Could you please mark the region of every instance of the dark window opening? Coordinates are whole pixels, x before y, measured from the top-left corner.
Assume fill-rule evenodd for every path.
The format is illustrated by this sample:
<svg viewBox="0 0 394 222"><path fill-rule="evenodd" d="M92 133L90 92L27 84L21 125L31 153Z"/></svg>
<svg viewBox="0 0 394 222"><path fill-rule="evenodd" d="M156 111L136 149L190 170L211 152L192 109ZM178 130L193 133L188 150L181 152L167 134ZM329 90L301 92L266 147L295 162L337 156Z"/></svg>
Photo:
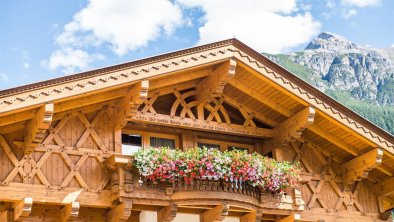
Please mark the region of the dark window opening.
<svg viewBox="0 0 394 222"><path fill-rule="evenodd" d="M173 139L169 139L153 137L150 137L150 146L156 148L164 147L167 148L175 149L175 140Z"/></svg>
<svg viewBox="0 0 394 222"><path fill-rule="evenodd" d="M140 149L142 148L142 136L137 134L122 134L122 154L130 155L136 152Z"/></svg>

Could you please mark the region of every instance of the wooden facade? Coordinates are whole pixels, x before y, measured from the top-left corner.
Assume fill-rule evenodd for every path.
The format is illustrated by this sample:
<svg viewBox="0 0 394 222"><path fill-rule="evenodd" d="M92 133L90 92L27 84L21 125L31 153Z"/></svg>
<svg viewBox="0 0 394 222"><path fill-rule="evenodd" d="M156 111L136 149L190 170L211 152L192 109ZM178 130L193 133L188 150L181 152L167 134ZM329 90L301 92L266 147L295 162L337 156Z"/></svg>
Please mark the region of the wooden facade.
<svg viewBox="0 0 394 222"><path fill-rule="evenodd" d="M137 61L6 90L0 92L0 221L183 221L181 216L196 215L200 222L223 221L257 222L265 221L388 221L394 205L394 140L392 136L341 105L287 71L235 39L223 41ZM266 193L247 186L220 185L214 180L202 180L192 186L180 183L170 186L142 183L137 171L131 164L132 156L126 153L122 135L136 135L142 148L147 149L162 142L180 149L206 145L222 149L244 149L270 156L280 161L299 162L303 171L301 187L285 194ZM156 212L156 218L142 219L143 212Z"/></svg>

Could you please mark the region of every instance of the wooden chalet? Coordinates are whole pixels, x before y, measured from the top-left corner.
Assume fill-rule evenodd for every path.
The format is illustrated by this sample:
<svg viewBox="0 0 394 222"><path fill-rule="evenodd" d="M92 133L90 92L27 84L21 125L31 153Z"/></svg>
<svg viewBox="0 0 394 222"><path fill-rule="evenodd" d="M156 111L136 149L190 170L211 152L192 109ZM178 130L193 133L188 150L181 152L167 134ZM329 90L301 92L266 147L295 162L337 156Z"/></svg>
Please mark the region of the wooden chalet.
<svg viewBox="0 0 394 222"><path fill-rule="evenodd" d="M255 222L260 221L388 221L394 204L394 137L348 109L236 39L222 41L140 60L0 91L0 221L159 221L198 221L202 222L225 221ZM224 189L211 181L203 181L205 186L172 188L139 183L139 174L131 163L133 150L162 146L180 149L203 146L221 149L244 149L271 157L277 160L298 162L303 170L301 187L285 194L274 194L245 189Z"/></svg>

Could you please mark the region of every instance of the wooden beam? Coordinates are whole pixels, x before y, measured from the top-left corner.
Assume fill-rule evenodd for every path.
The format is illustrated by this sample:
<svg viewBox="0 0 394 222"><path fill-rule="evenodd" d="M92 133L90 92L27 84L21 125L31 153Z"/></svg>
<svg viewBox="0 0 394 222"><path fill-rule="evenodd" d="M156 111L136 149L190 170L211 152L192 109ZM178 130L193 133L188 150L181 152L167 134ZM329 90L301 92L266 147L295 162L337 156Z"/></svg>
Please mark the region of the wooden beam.
<svg viewBox="0 0 394 222"><path fill-rule="evenodd" d="M13 208L14 210L14 221L20 220L18 219L21 217L28 217L32 211L33 199L28 197L26 197L22 200L21 200L14 204Z"/></svg>
<svg viewBox="0 0 394 222"><path fill-rule="evenodd" d="M337 137L315 125L312 125L308 127L308 130L311 130L312 132L325 139L342 149L346 151L354 156L357 156L361 154L361 153L362 152L348 144L341 139Z"/></svg>
<svg viewBox="0 0 394 222"><path fill-rule="evenodd" d="M301 111L278 125L273 129L274 133L274 137L271 139L264 142L263 147L267 147L271 149L278 147L280 147L290 140L295 140L301 138L303 130L313 124L315 115L315 109L312 107L307 107ZM272 150L267 150L268 152Z"/></svg>
<svg viewBox="0 0 394 222"><path fill-rule="evenodd" d="M239 81L234 79L230 79L228 82L229 84L255 99L265 105L287 117L289 117L293 115L293 113L283 106L276 101L272 100L270 96L267 96L260 93L250 88L250 87Z"/></svg>
<svg viewBox="0 0 394 222"><path fill-rule="evenodd" d="M360 181L363 178L367 178L368 176L369 171L376 167L382 163L383 151L384 150L380 148L376 148L353 159L342 164L341 167L343 182L348 184L352 184L356 181Z"/></svg>
<svg viewBox="0 0 394 222"><path fill-rule="evenodd" d="M114 121L115 123L116 128L122 128L127 124L127 120L126 118L130 117L136 114L138 110L138 108L144 101L147 97L148 95L149 81L147 80L143 80L143 81L136 83L121 99L116 106L117 110L115 113L116 116Z"/></svg>
<svg viewBox="0 0 394 222"><path fill-rule="evenodd" d="M234 108L238 109L243 108L246 112L253 113L253 116L258 120L270 126L276 126L278 123L276 121L269 117L264 115L261 113L256 112L250 107L234 99L229 96L225 95L223 95L225 103L226 103Z"/></svg>
<svg viewBox="0 0 394 222"><path fill-rule="evenodd" d="M132 207L132 203L131 200L125 199L117 205L108 211L107 214L106 221L111 222L123 222L127 221L131 214Z"/></svg>
<svg viewBox="0 0 394 222"><path fill-rule="evenodd" d="M165 126L176 127L195 130L197 129L210 132L218 132L236 135L252 136L255 137L269 138L273 136L273 131L270 129L260 128L230 124L214 122L196 119L187 118L183 118L175 116L172 116L161 114L139 113L134 116L128 119L129 121L145 123L156 125Z"/></svg>
<svg viewBox="0 0 394 222"><path fill-rule="evenodd" d="M78 218L80 206L79 202L76 202L74 201L69 204L65 205L61 210L60 216L61 220L61 222L65 222L70 220L74 220L77 218Z"/></svg>
<svg viewBox="0 0 394 222"><path fill-rule="evenodd" d="M208 222L223 221L228 214L229 210L229 204L227 203L219 205L218 205L211 209L204 212L200 215L200 222Z"/></svg>
<svg viewBox="0 0 394 222"><path fill-rule="evenodd" d="M379 191L380 195L382 195L386 196L394 194L394 177L392 177L378 184L377 185L377 190Z"/></svg>
<svg viewBox="0 0 394 222"><path fill-rule="evenodd" d="M157 222L170 222L174 220L176 216L177 212L177 206L175 203L171 203L169 206L163 207L157 212Z"/></svg>
<svg viewBox="0 0 394 222"><path fill-rule="evenodd" d="M54 107L53 103L48 103L44 105L37 111L37 112L34 118L30 120L29 121L26 126L26 128L24 134L24 151L23 149L24 154L28 154L32 153L37 146L41 143L44 138L46 130L49 128L52 122L52 119L54 111Z"/></svg>
<svg viewBox="0 0 394 222"><path fill-rule="evenodd" d="M201 102L210 101L214 98L222 97L225 85L229 80L235 76L236 66L236 59L230 59L217 67L209 76L200 81L196 87L196 100Z"/></svg>
<svg viewBox="0 0 394 222"><path fill-rule="evenodd" d="M248 213L240 217L240 222L261 222L261 214L259 215L257 215L256 211L254 211L249 213Z"/></svg>
<svg viewBox="0 0 394 222"><path fill-rule="evenodd" d="M23 112L15 113L10 115L2 116L0 118L0 126L4 126L20 122L28 120L34 117L36 113L36 110L28 110Z"/></svg>
<svg viewBox="0 0 394 222"><path fill-rule="evenodd" d="M280 222L297 222L301 221L301 215L297 213L290 215L283 218L277 221Z"/></svg>

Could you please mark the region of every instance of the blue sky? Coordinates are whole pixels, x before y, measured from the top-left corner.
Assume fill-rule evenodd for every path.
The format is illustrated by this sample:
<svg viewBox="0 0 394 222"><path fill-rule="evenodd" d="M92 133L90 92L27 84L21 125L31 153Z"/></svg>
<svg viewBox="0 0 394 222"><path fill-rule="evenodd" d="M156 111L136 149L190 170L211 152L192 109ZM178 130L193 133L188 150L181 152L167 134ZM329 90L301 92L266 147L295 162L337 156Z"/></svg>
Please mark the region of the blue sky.
<svg viewBox="0 0 394 222"><path fill-rule="evenodd" d="M0 89L4 89L101 67L120 63L232 37L236 37L261 52L280 53L302 50L310 40L322 31L334 32L347 38L354 42L379 48L394 46L394 1L388 0L259 0L150 0L143 1L133 0L90 0L86 1L64 0L0 0Z"/></svg>

